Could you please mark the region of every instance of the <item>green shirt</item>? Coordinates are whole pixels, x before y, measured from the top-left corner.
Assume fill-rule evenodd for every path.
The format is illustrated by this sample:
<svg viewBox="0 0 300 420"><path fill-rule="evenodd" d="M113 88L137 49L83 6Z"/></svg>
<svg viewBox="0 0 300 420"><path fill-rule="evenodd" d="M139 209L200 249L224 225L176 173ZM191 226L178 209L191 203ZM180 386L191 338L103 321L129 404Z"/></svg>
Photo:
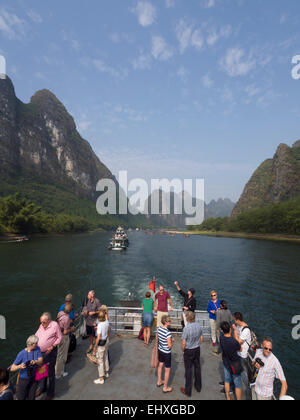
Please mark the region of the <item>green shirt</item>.
<svg viewBox="0 0 300 420"><path fill-rule="evenodd" d="M142 302L144 309L143 313L152 313L153 309L153 306L154 302L152 298L147 299L146 297Z"/></svg>

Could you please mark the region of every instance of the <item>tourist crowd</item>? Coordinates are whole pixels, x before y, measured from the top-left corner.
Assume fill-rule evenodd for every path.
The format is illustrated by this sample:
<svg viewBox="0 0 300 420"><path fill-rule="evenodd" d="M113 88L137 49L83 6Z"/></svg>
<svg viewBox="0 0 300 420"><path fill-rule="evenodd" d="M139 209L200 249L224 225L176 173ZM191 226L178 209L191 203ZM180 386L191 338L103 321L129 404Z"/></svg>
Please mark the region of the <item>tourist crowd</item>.
<svg viewBox="0 0 300 420"><path fill-rule="evenodd" d="M273 396L273 386L275 378L281 380L281 389L280 398L287 394L287 383L280 363L273 353L273 340L269 336L263 339L259 348L256 337L239 311L232 315L225 300L219 300L217 292L211 291L207 310L210 321L212 353L218 357L222 355L224 371L224 381L220 383L223 392L230 401L234 393L237 400L242 400L242 384L244 384L246 400L271 400ZM70 354L74 349L76 344L74 324L79 315L75 311L71 295L67 295L64 303L59 309L56 319L52 320L50 313L45 312L40 319L40 325L36 333L27 339L26 348L19 352L14 362L9 369L0 369L0 400L33 400L46 392L46 400L52 400L55 396L55 383L69 374L64 370ZM149 347L155 311L157 312L157 332L152 355L152 366L157 368L157 385L166 394L172 392L173 388L169 385L172 365L172 350L174 343L171 330L173 303L169 294L161 284L153 299L148 291L142 303L143 338L145 347ZM182 394L191 398L193 385L200 394L202 387L202 381L200 357L203 338L203 330L196 318L196 304L195 291L192 287L185 294L176 281L175 286L183 298L181 350L185 368L185 386L181 388ZM81 312L85 320L85 335L89 340L89 347L86 353L90 360L98 365L98 378L93 382L97 385L102 385L109 376L109 343L111 332L107 307L96 298L94 291L90 291L83 303ZM18 372L16 388L9 382L9 373ZM254 357L250 359L250 351L254 351Z"/></svg>

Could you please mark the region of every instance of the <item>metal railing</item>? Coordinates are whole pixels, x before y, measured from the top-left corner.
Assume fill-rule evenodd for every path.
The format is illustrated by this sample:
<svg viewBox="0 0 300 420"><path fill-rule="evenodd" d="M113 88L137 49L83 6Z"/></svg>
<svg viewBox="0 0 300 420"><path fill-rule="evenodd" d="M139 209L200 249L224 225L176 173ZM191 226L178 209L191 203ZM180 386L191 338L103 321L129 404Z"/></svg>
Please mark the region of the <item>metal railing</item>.
<svg viewBox="0 0 300 420"><path fill-rule="evenodd" d="M112 331L116 333L138 335L142 327L142 314L143 310L141 308L119 307L108 307L109 315L109 319ZM182 334L182 309L173 309L169 314L171 321L170 331L174 334ZM203 311L195 311L196 318L196 322L199 322L203 330L203 334L205 338L210 337L210 325L208 312ZM152 333L155 333L157 329L157 316L154 314L154 319Z"/></svg>

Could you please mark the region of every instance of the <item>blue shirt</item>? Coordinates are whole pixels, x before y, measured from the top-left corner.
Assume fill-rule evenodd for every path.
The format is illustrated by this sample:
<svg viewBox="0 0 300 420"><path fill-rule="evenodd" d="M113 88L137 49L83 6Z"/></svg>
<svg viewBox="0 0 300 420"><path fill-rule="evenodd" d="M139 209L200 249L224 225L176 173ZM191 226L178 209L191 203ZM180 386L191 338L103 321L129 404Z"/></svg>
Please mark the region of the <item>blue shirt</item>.
<svg viewBox="0 0 300 420"><path fill-rule="evenodd" d="M42 354L40 348L38 347L37 346L35 350L31 352L27 352L25 349L20 352L17 356L16 360L14 361L14 365L20 365L24 363L26 364L29 360L29 362L33 360L36 361L40 358L42 358ZM29 379L29 377L27 373L27 369L21 369L20 372L20 378L25 379ZM33 366L34 369L36 369L36 366Z"/></svg>
<svg viewBox="0 0 300 420"><path fill-rule="evenodd" d="M73 322L75 318L75 312L76 311L72 310L69 315L69 317ZM59 312L64 311L65 307L65 304L64 304L60 307Z"/></svg>
<svg viewBox="0 0 300 420"><path fill-rule="evenodd" d="M220 307L221 300L217 299L219 300L215 303L214 304L212 300L210 300L208 306L207 311L209 314L209 318L215 320L217 319L216 314L213 314L209 311L215 310L213 311L218 311L216 310L221 308Z"/></svg>

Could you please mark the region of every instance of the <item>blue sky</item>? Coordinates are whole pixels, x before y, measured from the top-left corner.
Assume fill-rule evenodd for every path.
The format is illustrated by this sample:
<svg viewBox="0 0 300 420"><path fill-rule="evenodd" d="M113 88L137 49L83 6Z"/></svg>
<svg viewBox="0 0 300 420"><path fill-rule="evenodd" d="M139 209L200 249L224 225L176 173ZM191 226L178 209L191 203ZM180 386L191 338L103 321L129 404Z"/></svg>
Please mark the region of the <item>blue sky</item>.
<svg viewBox="0 0 300 420"><path fill-rule="evenodd" d="M7 72L14 82L17 96L27 103L35 91L44 88L50 89L66 106L75 119L79 131L90 143L101 160L116 174L120 170L128 169L129 178L205 178L206 202L213 198L226 197L237 200L252 173L263 160L272 157L281 141L290 145L300 137L300 80L292 80L292 57L300 54L300 0L124 0L56 1L22 0L2 0L0 7L0 53L6 57Z"/></svg>

